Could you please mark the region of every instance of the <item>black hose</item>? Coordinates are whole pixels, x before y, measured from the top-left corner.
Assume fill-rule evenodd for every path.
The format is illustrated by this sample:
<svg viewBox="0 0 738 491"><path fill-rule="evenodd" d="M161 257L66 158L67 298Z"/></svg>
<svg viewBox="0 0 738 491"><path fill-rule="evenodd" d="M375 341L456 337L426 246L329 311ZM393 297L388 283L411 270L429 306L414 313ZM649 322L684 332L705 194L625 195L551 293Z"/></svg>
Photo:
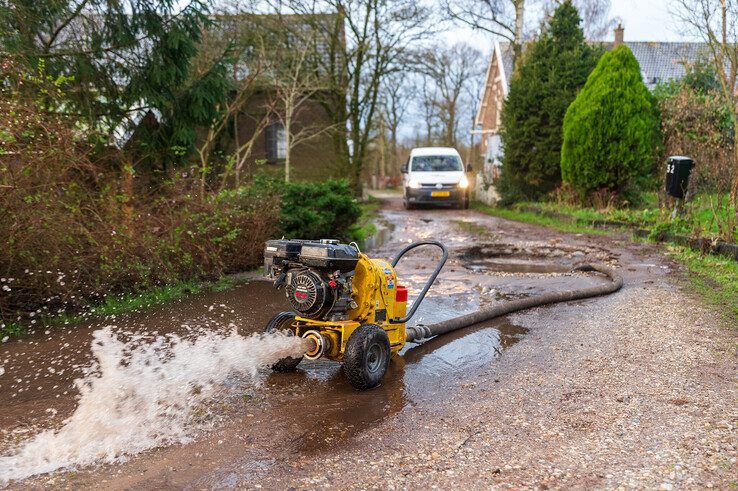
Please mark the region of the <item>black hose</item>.
<svg viewBox="0 0 738 491"><path fill-rule="evenodd" d="M433 240L421 241L410 244L400 251L390 264L395 268L402 257L409 251L421 246L428 245L435 246L441 249L442 253L442 258L437 264L435 269L426 282L421 292L414 301L408 313L403 318L397 319L390 319L390 323L404 324L412 318L430 288L435 281L441 270L447 261L449 254L448 250L445 245L440 242Z"/></svg>
<svg viewBox="0 0 738 491"><path fill-rule="evenodd" d="M577 271L596 271L606 275L612 280L607 284L575 290L548 293L524 298L481 309L475 312L425 326L421 325L406 328L406 341L417 341L434 336L440 335L489 320L504 315L538 306L582 299L609 294L617 291L623 286L623 278L613 269L605 266L585 264L573 269Z"/></svg>

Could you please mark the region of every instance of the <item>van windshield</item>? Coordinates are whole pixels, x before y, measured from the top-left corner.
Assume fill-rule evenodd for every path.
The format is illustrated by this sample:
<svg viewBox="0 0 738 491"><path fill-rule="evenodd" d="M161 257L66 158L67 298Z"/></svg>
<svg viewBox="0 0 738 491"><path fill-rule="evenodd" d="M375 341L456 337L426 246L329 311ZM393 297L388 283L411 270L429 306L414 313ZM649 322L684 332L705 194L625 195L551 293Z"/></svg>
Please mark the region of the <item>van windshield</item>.
<svg viewBox="0 0 738 491"><path fill-rule="evenodd" d="M443 155L433 156L429 155L427 156L417 156L412 158L411 170L417 172L435 172L458 171L463 170L461 161L457 156L451 155Z"/></svg>

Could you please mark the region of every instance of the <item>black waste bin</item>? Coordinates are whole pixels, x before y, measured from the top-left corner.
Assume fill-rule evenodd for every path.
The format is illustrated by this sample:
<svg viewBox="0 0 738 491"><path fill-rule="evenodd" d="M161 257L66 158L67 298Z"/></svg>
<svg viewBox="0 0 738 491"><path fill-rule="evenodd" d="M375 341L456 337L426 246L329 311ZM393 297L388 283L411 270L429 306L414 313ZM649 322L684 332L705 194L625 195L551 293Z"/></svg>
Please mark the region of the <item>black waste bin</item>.
<svg viewBox="0 0 738 491"><path fill-rule="evenodd" d="M665 185L667 194L676 198L683 199L686 193L689 177L694 166L694 162L691 158L682 156L672 156L667 159L666 183Z"/></svg>

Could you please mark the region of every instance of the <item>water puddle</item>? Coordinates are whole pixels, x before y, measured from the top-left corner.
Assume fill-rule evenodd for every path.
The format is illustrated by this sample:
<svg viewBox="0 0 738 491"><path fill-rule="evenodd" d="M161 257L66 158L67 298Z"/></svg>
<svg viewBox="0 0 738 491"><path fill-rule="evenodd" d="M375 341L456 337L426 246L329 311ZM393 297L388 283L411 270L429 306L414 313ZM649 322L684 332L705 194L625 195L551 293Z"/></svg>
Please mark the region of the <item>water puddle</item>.
<svg viewBox="0 0 738 491"><path fill-rule="evenodd" d="M97 462L115 462L150 448L188 441L201 430L210 428L216 421L209 408L236 397L241 413L259 406L271 421L279 421L294 434L294 450L300 452L323 449L368 428L404 408L436 397L439 389L490 365L505 348L524 335L524 329L506 325L503 320L417 345L409 344L401 357L394 358L383 384L373 391L357 392L345 381L340 364L326 360L302 363L296 373L283 374L258 371L296 347L294 338L270 338L257 335L270 317L287 306L282 293L274 290L268 282L256 281L227 292L200 295L163 309L120 317L110 326L93 325L41 334L0 346L0 359L6 372L0 377L0 414L5 442L0 461L0 480L17 479L62 468L82 466ZM476 309L480 301L477 296L458 291L430 296L419 309L418 321L449 317ZM420 272L406 283L414 285L426 277Z"/></svg>
<svg viewBox="0 0 738 491"><path fill-rule="evenodd" d="M359 244L362 251L376 250L377 249L390 241L395 227L394 223L383 219L381 219L375 222L375 233L365 239Z"/></svg>

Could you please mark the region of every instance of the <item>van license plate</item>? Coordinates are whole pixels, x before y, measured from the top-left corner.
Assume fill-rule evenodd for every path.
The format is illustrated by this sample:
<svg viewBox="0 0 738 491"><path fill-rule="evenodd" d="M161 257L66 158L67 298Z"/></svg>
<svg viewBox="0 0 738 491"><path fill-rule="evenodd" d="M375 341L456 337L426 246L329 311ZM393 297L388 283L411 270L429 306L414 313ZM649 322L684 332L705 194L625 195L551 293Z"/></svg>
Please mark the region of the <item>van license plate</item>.
<svg viewBox="0 0 738 491"><path fill-rule="evenodd" d="M432 191L431 194L432 197L449 197L450 195L450 191Z"/></svg>

